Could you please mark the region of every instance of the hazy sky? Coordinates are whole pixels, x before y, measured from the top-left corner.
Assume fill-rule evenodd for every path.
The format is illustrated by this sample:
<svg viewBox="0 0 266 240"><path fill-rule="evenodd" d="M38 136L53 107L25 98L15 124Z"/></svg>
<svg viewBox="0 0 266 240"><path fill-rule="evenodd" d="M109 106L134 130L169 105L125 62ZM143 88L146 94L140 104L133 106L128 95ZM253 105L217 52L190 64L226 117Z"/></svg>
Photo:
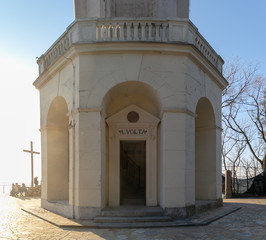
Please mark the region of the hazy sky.
<svg viewBox="0 0 266 240"><path fill-rule="evenodd" d="M38 68L36 62L36 58L45 52L73 21L73 0L0 0L0 76L1 86L0 103L1 111L0 124L1 128L0 139L0 182L23 182L30 183L31 178L30 171L30 155L22 150L30 148L30 141L34 141L34 151L40 151L39 115L39 94L32 84L38 75ZM265 44L266 34L265 28L266 24L266 0L191 0L190 9L190 18L200 32L217 52L223 57L225 61L238 57L245 63L251 62L258 63L260 72L266 77L266 48ZM40 156L36 155L34 163L35 176L41 178L40 163Z"/></svg>

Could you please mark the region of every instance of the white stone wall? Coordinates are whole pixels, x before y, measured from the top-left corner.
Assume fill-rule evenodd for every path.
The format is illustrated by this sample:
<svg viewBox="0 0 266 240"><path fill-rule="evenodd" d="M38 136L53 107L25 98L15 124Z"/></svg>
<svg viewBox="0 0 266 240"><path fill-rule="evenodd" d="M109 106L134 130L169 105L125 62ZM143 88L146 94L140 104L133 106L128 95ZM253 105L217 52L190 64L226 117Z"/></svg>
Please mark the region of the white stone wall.
<svg viewBox="0 0 266 240"><path fill-rule="evenodd" d="M215 127L221 127L221 95L223 79L211 65L196 51L191 48L174 45L155 44L151 46L146 43L125 43L120 49L117 44L107 43L101 43L92 49L89 44L73 49L72 60L62 58L46 72L41 75L37 81L45 82L40 88L41 114L41 128L46 126L47 115L52 101L58 96L62 96L66 101L69 113L69 122L74 124L69 133L69 153L70 158L69 185L69 206L73 206L73 216L77 218L91 218L99 213L102 208L108 203L108 174L109 168L106 133L105 119L119 111L130 104L135 104L161 120L158 133L158 201L160 206L171 209L190 206L195 204L195 114L198 101L204 97L210 101L215 115ZM220 130L216 130L216 157L215 161L216 177L216 199L221 198L220 165ZM42 196L45 202L47 198L46 194L47 168L46 137L44 132L42 138L43 191ZM134 89L127 90L126 86L130 86ZM128 85L122 83L133 83Z"/></svg>
<svg viewBox="0 0 266 240"><path fill-rule="evenodd" d="M74 0L74 15L75 19L81 19L97 17L104 17L104 0Z"/></svg>
<svg viewBox="0 0 266 240"><path fill-rule="evenodd" d="M159 190L161 202L160 203L162 207L173 208L182 207L196 203L191 191L194 188L193 173L194 172L193 155L193 146L194 142L193 135L188 134L189 130L193 128L193 118L184 113L165 112L161 121L161 156L160 163L161 169L160 169L163 180ZM192 148L192 154L190 153Z"/></svg>
<svg viewBox="0 0 266 240"><path fill-rule="evenodd" d="M73 66L70 60L68 60L63 68L61 68L52 73L46 72L43 77L44 78L49 80L41 87L40 92L40 105L41 111L40 124L42 128L46 126L47 117L50 106L53 100L58 96L60 96L64 98L66 102L68 107L68 111L70 112L73 106L73 96L75 96L75 102L78 107L78 81L76 81L76 89L75 87L76 92L73 94ZM76 71L75 79L79 78L78 77L78 71ZM74 65L78 66L78 63L74 61Z"/></svg>
<svg viewBox="0 0 266 240"><path fill-rule="evenodd" d="M189 14L189 0L105 0L74 0L74 11L75 19L81 19L97 17L125 17L130 18L147 17L170 18L188 18Z"/></svg>
<svg viewBox="0 0 266 240"><path fill-rule="evenodd" d="M205 97L210 100L215 114L215 120L217 126L221 127L221 101L222 87L219 87L214 76L212 76L206 71L202 65L196 65L198 64L187 57L186 87L187 91L187 107L190 111L195 112L197 104L201 97Z"/></svg>
<svg viewBox="0 0 266 240"><path fill-rule="evenodd" d="M113 53L115 54L96 54L84 56L81 56L80 63L81 80L80 87L82 94L80 97L80 106L86 108L96 108L101 107L102 100L109 90L117 84L127 81L139 81L148 84L157 92L161 99L163 108L185 107L186 103L186 96L185 91L186 87L185 80L185 72L184 59L178 56L137 53L131 54L125 53L119 54Z"/></svg>

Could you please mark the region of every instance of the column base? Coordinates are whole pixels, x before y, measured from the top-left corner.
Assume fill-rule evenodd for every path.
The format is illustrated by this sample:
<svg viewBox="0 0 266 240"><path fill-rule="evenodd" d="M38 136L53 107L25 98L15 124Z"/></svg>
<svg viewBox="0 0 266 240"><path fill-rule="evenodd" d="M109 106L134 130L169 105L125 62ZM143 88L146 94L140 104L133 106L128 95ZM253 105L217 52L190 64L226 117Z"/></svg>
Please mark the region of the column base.
<svg viewBox="0 0 266 240"><path fill-rule="evenodd" d="M169 208L165 208L164 210L166 215L170 216L175 219L186 218L190 217L196 214L200 213L223 206L223 202L222 197L221 199L213 200L196 200L195 205L185 206L186 207Z"/></svg>
<svg viewBox="0 0 266 240"><path fill-rule="evenodd" d="M73 216L72 206L70 205L69 204L68 200L52 201L48 201L45 199L41 199L41 207L47 210L55 213L66 217L68 218L72 218Z"/></svg>
<svg viewBox="0 0 266 240"><path fill-rule="evenodd" d="M46 199L42 199L41 202L41 207L47 210L71 219L84 219L88 220L92 219L97 216L99 216L101 212L101 208L99 207L82 207L70 205L68 201L47 201Z"/></svg>

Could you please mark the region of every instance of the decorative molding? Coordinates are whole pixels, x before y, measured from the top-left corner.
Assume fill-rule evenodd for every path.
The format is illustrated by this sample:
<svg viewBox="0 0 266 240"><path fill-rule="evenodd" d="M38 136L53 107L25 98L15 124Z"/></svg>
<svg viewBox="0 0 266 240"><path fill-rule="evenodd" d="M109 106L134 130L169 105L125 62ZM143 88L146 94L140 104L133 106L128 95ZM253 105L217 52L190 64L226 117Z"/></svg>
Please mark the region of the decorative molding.
<svg viewBox="0 0 266 240"><path fill-rule="evenodd" d="M150 42L173 43L193 45L211 64L218 72L222 73L222 67L224 63L223 59L219 56L200 33L193 23L186 19L171 19L149 18L141 18L137 19L131 18L91 18L93 19L77 20L67 28L66 32L62 34L60 38L38 59L39 71L40 75L52 66L56 60L62 56L75 44L84 44L99 42Z"/></svg>
<svg viewBox="0 0 266 240"><path fill-rule="evenodd" d="M101 112L102 110L102 108L78 108L76 109L66 115L68 116L75 115L81 113L97 112Z"/></svg>
<svg viewBox="0 0 266 240"><path fill-rule="evenodd" d="M39 130L41 133L47 130L64 131L62 130L66 131L67 129L67 132L69 128L68 127L66 128L62 127L50 126L44 125L46 126L42 126Z"/></svg>
<svg viewBox="0 0 266 240"><path fill-rule="evenodd" d="M158 202L157 195L157 133L157 127L160 120L156 117L152 115L148 112L133 104L132 104L119 112L109 117L106 121L109 126L109 167L109 206L120 206L120 157L119 141L128 140L137 140L146 141L146 206L157 206ZM127 114L132 111L138 112L140 118L137 123L132 123L128 122L127 118Z"/></svg>
<svg viewBox="0 0 266 240"><path fill-rule="evenodd" d="M168 113L180 113L187 114L194 118L198 117L196 116L198 115L189 110L184 108L164 108L161 113L161 118L163 115L163 114L167 112Z"/></svg>
<svg viewBox="0 0 266 240"><path fill-rule="evenodd" d="M103 53L108 54L115 54L127 52L128 53L139 53L143 54L150 53L156 54L157 53L171 55L182 55L187 56L202 67L210 76L221 89L224 89L228 84L219 71L208 61L193 44L176 42L170 42L167 44L160 42L140 42L137 44L133 41L126 41L122 44L116 41L108 42L94 42L87 43L73 44L69 50L66 54L67 57L74 59L76 56L84 54L88 55L101 54ZM33 84L38 90L51 79L56 71L62 67L68 60L62 57L59 57L58 60L39 76Z"/></svg>
<svg viewBox="0 0 266 240"><path fill-rule="evenodd" d="M200 127L196 129L196 131L200 131L211 130L215 130L222 131L223 130L220 126L216 125L211 125L213 126L204 127Z"/></svg>

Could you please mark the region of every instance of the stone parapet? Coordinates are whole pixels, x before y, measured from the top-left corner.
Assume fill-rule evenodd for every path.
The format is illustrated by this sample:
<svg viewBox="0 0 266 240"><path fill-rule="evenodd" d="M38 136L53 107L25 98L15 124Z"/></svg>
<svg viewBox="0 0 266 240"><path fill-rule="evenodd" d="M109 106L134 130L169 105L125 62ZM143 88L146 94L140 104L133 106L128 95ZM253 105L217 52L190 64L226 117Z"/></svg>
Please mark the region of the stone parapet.
<svg viewBox="0 0 266 240"><path fill-rule="evenodd" d="M74 21L55 43L38 59L39 71L40 76L44 72L70 49L72 45L81 44L85 44L103 42L153 42L169 44L173 44L192 45L208 60L215 69L222 73L223 60L214 50L210 45L198 31L191 21L184 19L170 19L140 18L136 19L122 18L95 18L91 19L79 20Z"/></svg>

